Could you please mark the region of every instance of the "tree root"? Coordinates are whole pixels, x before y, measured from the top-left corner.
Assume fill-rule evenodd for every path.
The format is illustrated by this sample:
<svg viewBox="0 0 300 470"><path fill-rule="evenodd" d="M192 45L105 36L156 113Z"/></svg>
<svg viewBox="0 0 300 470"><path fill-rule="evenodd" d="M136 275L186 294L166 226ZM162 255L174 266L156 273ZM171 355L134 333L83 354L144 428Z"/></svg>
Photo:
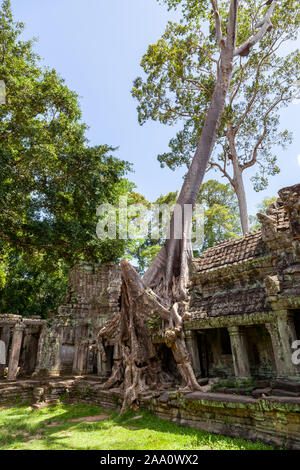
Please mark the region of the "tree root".
<svg viewBox="0 0 300 470"><path fill-rule="evenodd" d="M114 351L114 363L111 376L102 387L107 390L117 385L125 393L121 412L137 403L140 395L151 389L157 389L159 384L166 383L163 378L161 359L157 356L157 349L153 343L152 334L147 321L155 316L160 317L168 326L163 338L167 346L171 349L180 374L189 391L201 389L195 378L186 347L182 331L181 304L176 303L170 308L166 308L166 302L159 297L154 291L146 286L134 268L126 261L121 261L122 275L122 294L121 313L109 321L99 333L99 340L102 345L102 352L104 348L103 344L114 336L117 342Z"/></svg>

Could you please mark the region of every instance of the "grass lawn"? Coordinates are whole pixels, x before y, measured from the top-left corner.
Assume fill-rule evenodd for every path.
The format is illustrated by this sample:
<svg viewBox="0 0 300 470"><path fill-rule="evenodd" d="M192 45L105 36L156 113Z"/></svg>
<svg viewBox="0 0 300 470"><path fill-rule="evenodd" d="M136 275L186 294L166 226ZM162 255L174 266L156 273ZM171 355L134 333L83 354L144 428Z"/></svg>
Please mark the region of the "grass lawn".
<svg viewBox="0 0 300 470"><path fill-rule="evenodd" d="M0 408L0 450L45 450L49 449L62 450L198 450L254 450L273 449L260 443L253 443L240 439L232 439L227 437L215 435L198 430L179 426L173 423L159 419L146 412L128 412L121 417L115 412L110 412L93 405L83 404L70 405L62 404L34 411L31 407L21 406L6 408ZM98 421L90 422L77 420L80 418L98 416Z"/></svg>

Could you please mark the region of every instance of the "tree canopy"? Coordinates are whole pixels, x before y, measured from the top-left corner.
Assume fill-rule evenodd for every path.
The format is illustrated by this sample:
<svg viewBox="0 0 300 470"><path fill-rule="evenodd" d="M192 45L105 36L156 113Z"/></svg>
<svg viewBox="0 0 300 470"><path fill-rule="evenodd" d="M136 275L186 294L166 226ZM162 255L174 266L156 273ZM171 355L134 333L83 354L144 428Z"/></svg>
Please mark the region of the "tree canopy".
<svg viewBox="0 0 300 470"><path fill-rule="evenodd" d="M215 180L209 180L202 185L198 198L198 204L202 204L204 210L203 227L203 238L201 247L194 246L194 256L197 257L206 249L213 246L218 242L242 235L239 217L236 197L233 188L228 184L223 184ZM158 240L153 240L150 236L138 242L129 250L131 256L137 260L139 271L142 272L150 265L157 255L165 241L163 237ZM176 203L178 195L178 190L159 197L154 203L162 206L166 204L174 207ZM148 203L150 208L152 205Z"/></svg>
<svg viewBox="0 0 300 470"><path fill-rule="evenodd" d="M126 178L130 165L114 156L114 149L107 145L89 146L86 136L87 127L82 121L78 95L71 91L55 70L45 67L34 50L34 40L22 40L23 24L14 21L9 0L4 0L0 12L0 43L1 47L0 78L5 84L6 96L2 96L0 111L0 284L1 293L0 311L32 314L50 309L55 302L59 302L60 294L66 282L66 268L81 260L100 262L117 261L123 256L126 248L126 240L99 240L96 235L97 207L104 203L117 204L119 195L124 195L135 187Z"/></svg>
<svg viewBox="0 0 300 470"><path fill-rule="evenodd" d="M296 82L300 72L300 52L297 50L282 57L281 48L286 42L297 38L300 16L297 2L293 0L285 0L277 3L268 32L255 47L236 55L233 62L233 70L223 115L218 131L216 144L208 168L216 170L229 181L237 194L244 233L249 230L246 198L242 173L250 167L255 167L256 173L252 179L255 191L265 189L268 184L268 177L279 172L276 153L281 145L284 149L291 141L292 136L288 130L280 129L279 110L293 100ZM166 165L173 170L182 165L189 167L200 137L217 79L220 64L218 56L219 44L213 5L217 6L217 2L206 2L165 0L170 8L181 6L183 10L183 20L179 23L169 22L165 32L156 44L151 44L140 62L145 75L135 80L132 94L138 101L138 119L141 126L149 119L169 125L179 124L183 125L169 144L170 150L158 156L161 166ZM268 6L265 2L248 1L240 3L238 20L237 49L247 38L256 32L260 15L265 13ZM225 34L227 14L230 1L223 1L219 9L219 20L220 34Z"/></svg>
<svg viewBox="0 0 300 470"><path fill-rule="evenodd" d="M87 260L92 259L102 261L119 258L124 250L124 243L102 243L96 238L95 229L97 220L96 207L103 202L115 203L119 194L124 194L133 187L124 177L130 168L129 164L114 157L112 148L106 145L89 147L85 134L86 126L81 120L81 113L77 95L68 88L63 79L59 77L55 70L42 67L38 56L33 52L33 41L21 41L20 36L24 26L20 23L15 23L11 15L10 2L4 0L0 14L0 43L2 47L0 70L0 76L6 84L6 103L0 106L0 145L1 161L0 184L0 202L2 209L0 216L0 237L1 241L33 253L37 250L45 250L57 259L62 258L68 261L83 257Z"/></svg>

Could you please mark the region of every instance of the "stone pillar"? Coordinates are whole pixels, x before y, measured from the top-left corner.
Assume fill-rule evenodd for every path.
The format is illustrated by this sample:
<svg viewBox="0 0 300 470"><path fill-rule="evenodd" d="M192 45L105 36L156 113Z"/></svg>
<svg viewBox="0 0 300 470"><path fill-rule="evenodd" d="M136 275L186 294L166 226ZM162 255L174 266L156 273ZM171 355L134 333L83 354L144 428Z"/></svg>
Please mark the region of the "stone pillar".
<svg viewBox="0 0 300 470"><path fill-rule="evenodd" d="M3 326L1 332L0 338L6 345L6 349L8 350L10 338L11 332L11 327L9 326Z"/></svg>
<svg viewBox="0 0 300 470"><path fill-rule="evenodd" d="M102 359L101 351L98 350L97 353L97 375L100 376L100 377L105 375L103 370L105 366L105 364Z"/></svg>
<svg viewBox="0 0 300 470"><path fill-rule="evenodd" d="M293 351L291 345L297 338L292 312L285 311L281 311L277 313L277 321L273 323L267 323L266 327L271 337L277 372L277 377L289 377L291 378L299 376L299 366L292 364L292 357Z"/></svg>
<svg viewBox="0 0 300 470"><path fill-rule="evenodd" d="M72 372L75 374L77 374L77 367L78 351L78 342L76 342L74 346L74 354L73 363Z"/></svg>
<svg viewBox="0 0 300 470"><path fill-rule="evenodd" d="M97 354L97 374L98 376L103 378L107 377L108 373L108 366L107 359L104 351L104 354L102 350L103 349L98 349Z"/></svg>
<svg viewBox="0 0 300 470"><path fill-rule="evenodd" d="M86 373L89 374L93 374L94 368L95 352L95 348L93 340L88 340L87 343L87 352L86 369ZM96 358L97 360L97 355Z"/></svg>
<svg viewBox="0 0 300 470"><path fill-rule="evenodd" d="M0 378L3 378L4 376L4 370L6 366L8 358L9 343L10 341L11 327L9 326L4 326L1 328L0 339L4 344L4 346L2 346L5 350L5 363L1 364L0 362Z"/></svg>
<svg viewBox="0 0 300 470"><path fill-rule="evenodd" d="M12 342L9 361L8 370L8 374L7 376L8 380L15 380L17 376L21 348L23 336L24 325L19 323L18 323L14 326L13 331L13 333Z"/></svg>
<svg viewBox="0 0 300 470"><path fill-rule="evenodd" d="M247 378L251 376L250 370L250 366L245 342L244 333L242 329L238 326L233 326L228 328L228 330L230 337L232 351L235 376L238 378Z"/></svg>
<svg viewBox="0 0 300 470"><path fill-rule="evenodd" d="M201 370L199 354L197 339L197 336L195 332L191 330L187 330L185 334L186 345L191 358L191 361L194 372L197 375L201 374Z"/></svg>
<svg viewBox="0 0 300 470"><path fill-rule="evenodd" d="M88 354L88 344L86 340L78 340L76 344L75 345L75 349L73 367L73 373L81 375L85 373L86 373Z"/></svg>
<svg viewBox="0 0 300 470"><path fill-rule="evenodd" d="M60 375L61 369L61 357L62 353L63 333L63 327L59 327L51 334L53 335L52 340L52 359L50 368L49 373L50 376L55 377Z"/></svg>
<svg viewBox="0 0 300 470"><path fill-rule="evenodd" d="M23 344L22 351L21 353L19 362L22 369L22 373L26 374L29 368L28 366L29 356L30 351L29 350L30 346L31 336L30 328L25 327L23 333Z"/></svg>
<svg viewBox="0 0 300 470"><path fill-rule="evenodd" d="M39 375L42 365L42 361L44 352L45 342L48 330L46 325L43 325L40 330L38 343L37 354L36 360L35 369L32 375L34 377L38 375Z"/></svg>

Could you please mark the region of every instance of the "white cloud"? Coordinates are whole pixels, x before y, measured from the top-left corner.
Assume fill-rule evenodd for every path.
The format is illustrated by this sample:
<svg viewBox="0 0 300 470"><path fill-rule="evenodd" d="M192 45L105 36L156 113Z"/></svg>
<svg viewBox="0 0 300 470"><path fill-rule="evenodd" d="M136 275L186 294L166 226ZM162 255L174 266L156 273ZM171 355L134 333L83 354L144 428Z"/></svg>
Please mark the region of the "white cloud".
<svg viewBox="0 0 300 470"><path fill-rule="evenodd" d="M297 158L299 166L300 166L300 153Z"/></svg>

